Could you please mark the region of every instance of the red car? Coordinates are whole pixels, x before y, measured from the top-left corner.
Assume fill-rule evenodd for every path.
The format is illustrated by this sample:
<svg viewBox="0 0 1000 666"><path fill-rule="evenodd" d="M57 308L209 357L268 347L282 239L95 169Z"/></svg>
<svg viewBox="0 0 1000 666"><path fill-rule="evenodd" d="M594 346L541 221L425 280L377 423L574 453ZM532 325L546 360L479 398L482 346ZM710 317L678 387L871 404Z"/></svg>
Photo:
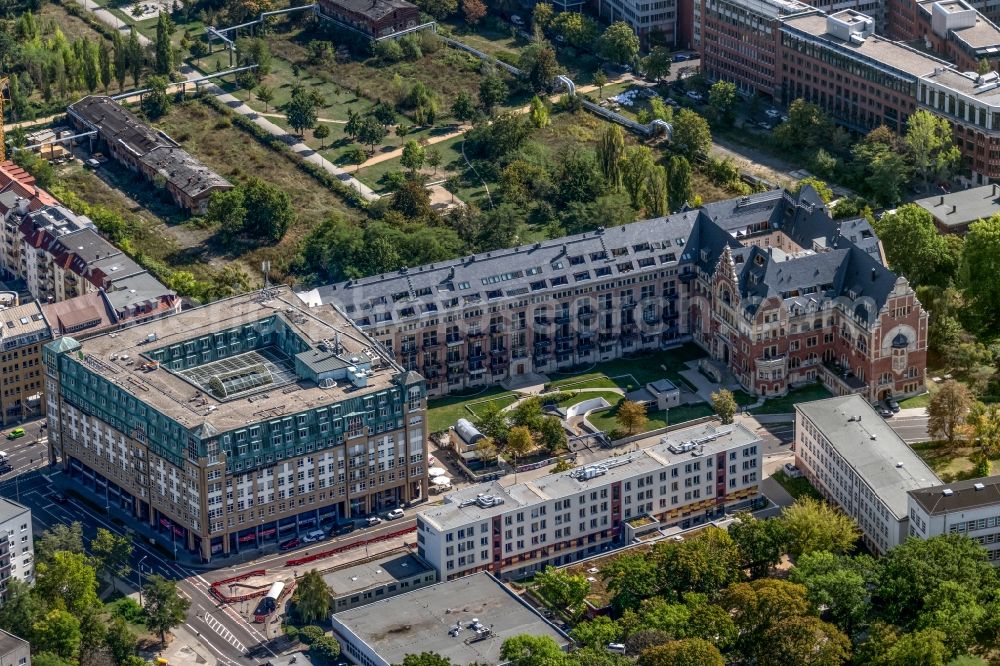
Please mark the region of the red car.
<svg viewBox="0 0 1000 666"><path fill-rule="evenodd" d="M291 550L300 546L302 541L298 538L293 538L283 542L279 545L279 549L283 551Z"/></svg>

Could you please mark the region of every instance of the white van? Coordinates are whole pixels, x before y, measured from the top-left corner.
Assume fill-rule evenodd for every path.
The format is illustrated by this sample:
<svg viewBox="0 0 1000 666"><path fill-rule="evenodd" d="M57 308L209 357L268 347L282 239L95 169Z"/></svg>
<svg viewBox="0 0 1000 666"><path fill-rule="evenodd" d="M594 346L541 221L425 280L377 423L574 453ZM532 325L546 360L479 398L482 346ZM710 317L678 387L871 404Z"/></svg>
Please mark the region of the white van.
<svg viewBox="0 0 1000 666"><path fill-rule="evenodd" d="M326 538L326 533L321 529L317 529L309 532L304 535L302 539L306 543L311 543L321 541Z"/></svg>

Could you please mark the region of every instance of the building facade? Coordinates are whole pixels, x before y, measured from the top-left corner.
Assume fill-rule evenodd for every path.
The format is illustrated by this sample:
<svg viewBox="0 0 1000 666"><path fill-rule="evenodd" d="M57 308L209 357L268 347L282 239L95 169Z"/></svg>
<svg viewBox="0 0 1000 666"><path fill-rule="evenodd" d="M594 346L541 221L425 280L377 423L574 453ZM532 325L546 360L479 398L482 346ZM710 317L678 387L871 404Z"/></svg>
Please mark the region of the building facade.
<svg viewBox="0 0 1000 666"><path fill-rule="evenodd" d="M684 0L592 0L590 5L595 14L605 22L623 21L630 25L639 37L644 49L658 45L671 47L678 44L679 28L678 24ZM571 6L565 10L573 11Z"/></svg>
<svg viewBox="0 0 1000 666"><path fill-rule="evenodd" d="M395 551L383 556L323 573L323 579L330 591L331 603L331 612L335 613L365 605L405 593L437 582L437 572L419 557L408 550L404 552Z"/></svg>
<svg viewBox="0 0 1000 666"><path fill-rule="evenodd" d="M26 641L6 631L0 630L0 666L31 666L30 644Z"/></svg>
<svg viewBox="0 0 1000 666"><path fill-rule="evenodd" d="M373 37L387 37L395 33L420 25L420 9L406 0L319 0L318 7L320 15L334 19Z"/></svg>
<svg viewBox="0 0 1000 666"><path fill-rule="evenodd" d="M52 333L38 303L31 303L0 310L0 381L3 387L0 396L0 423L6 425L44 414L45 404L43 399L44 385L44 375L42 361L42 347L52 339Z"/></svg>
<svg viewBox="0 0 1000 666"><path fill-rule="evenodd" d="M206 561L259 543L283 539L324 523L335 522L398 506L426 496L424 381L381 355L375 343L331 307L305 308L289 290L283 288L226 299L120 332L78 340L65 335L44 348L50 457L109 508L137 517L158 530L162 543L196 552Z"/></svg>
<svg viewBox="0 0 1000 666"><path fill-rule="evenodd" d="M33 542L33 529L31 519L31 509L6 498L0 498L0 552L5 553L0 560L0 598L5 595L9 580L16 579L29 584L34 582L35 576Z"/></svg>
<svg viewBox="0 0 1000 666"><path fill-rule="evenodd" d="M747 390L764 395L782 394L796 384L821 380L836 393L858 392L872 400L921 392L926 363L927 317L907 282L885 268L877 237L864 219L833 222L816 193L808 188L797 198L778 190L715 203L674 215L326 286L299 296L307 303L332 303L380 342L404 368L423 374L431 396L489 385L530 373L552 372L690 341L699 344Z"/></svg>
<svg viewBox="0 0 1000 666"><path fill-rule="evenodd" d="M795 426L795 464L820 493L858 523L865 545L875 554L883 554L903 542L909 534L909 510L907 493L939 484L940 480L865 400L859 396L853 395L797 404Z"/></svg>
<svg viewBox="0 0 1000 666"><path fill-rule="evenodd" d="M205 212L212 193L231 189L233 185L185 151L168 135L145 124L112 97L91 95L67 107L67 115L79 131L96 131L99 142L115 160L131 170L140 173L148 180L165 188L179 207L196 214Z"/></svg>
<svg viewBox="0 0 1000 666"><path fill-rule="evenodd" d="M670 432L656 444L633 453L506 487L494 482L477 485L446 496L444 505L423 510L418 516L418 553L434 567L443 581L482 571L513 580L525 577L550 566L560 566L602 551L623 539L622 522L643 515L653 516L665 527L688 527L709 522L730 511L750 506L758 496L758 484L762 476L762 448L759 438L742 424L724 426L710 422Z"/></svg>
<svg viewBox="0 0 1000 666"><path fill-rule="evenodd" d="M947 534L962 534L977 542L986 550L988 559L994 566L1000 566L1000 475L982 478L965 480L908 492L909 522L909 535L924 539Z"/></svg>

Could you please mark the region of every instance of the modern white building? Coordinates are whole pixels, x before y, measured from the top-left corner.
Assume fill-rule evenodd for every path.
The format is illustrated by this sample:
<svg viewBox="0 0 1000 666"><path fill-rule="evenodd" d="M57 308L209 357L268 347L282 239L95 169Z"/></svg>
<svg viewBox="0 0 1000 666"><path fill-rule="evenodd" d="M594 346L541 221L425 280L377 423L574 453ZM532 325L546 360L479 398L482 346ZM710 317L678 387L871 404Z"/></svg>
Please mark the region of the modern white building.
<svg viewBox="0 0 1000 666"><path fill-rule="evenodd" d="M622 538L622 522L641 515L650 515L665 527L678 526L684 528L706 523L734 510L749 507L758 496L758 484L762 475L762 448L758 435L739 423L725 426L712 422L673 431L637 451L567 471L504 487L495 482L477 485L447 496L444 505L423 510L417 517L419 554L436 568L442 581L481 571L516 580L550 565L559 566L601 551Z"/></svg>
<svg viewBox="0 0 1000 666"><path fill-rule="evenodd" d="M909 535L921 538L928 538L939 535L956 533L965 535L981 544L987 550L989 561L996 566L1000 566L1000 475L967 480L910 491L908 495L909 519Z"/></svg>
<svg viewBox="0 0 1000 666"><path fill-rule="evenodd" d="M34 581L34 558L31 513L29 508L6 498L0 498L0 597L5 594L8 581L13 578L30 583Z"/></svg>
<svg viewBox="0 0 1000 666"><path fill-rule="evenodd" d="M908 492L940 484L940 479L935 474L886 423L864 398L858 395L847 395L796 405L795 439L795 464L822 495L858 522L865 543L874 553L882 554L900 544L908 536Z"/></svg>

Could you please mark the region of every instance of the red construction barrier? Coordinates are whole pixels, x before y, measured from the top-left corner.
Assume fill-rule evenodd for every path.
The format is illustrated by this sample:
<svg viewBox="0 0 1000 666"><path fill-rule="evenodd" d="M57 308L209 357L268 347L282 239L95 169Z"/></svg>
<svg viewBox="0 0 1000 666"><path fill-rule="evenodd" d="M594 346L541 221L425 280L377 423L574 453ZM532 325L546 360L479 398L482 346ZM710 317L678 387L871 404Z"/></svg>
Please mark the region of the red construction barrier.
<svg viewBox="0 0 1000 666"><path fill-rule="evenodd" d="M369 539L348 544L307 556L286 561L285 566L290 567L299 566L305 564L356 548L383 541L399 537L411 532L416 531L416 526L415 526Z"/></svg>
<svg viewBox="0 0 1000 666"><path fill-rule="evenodd" d="M219 581L212 583L210 587L211 593L224 603L229 603L238 602L262 596L267 593L267 588L252 592L247 594L236 596L230 596L221 591L221 588L247 579L256 576L263 576L267 572L264 570L255 570L250 572Z"/></svg>

